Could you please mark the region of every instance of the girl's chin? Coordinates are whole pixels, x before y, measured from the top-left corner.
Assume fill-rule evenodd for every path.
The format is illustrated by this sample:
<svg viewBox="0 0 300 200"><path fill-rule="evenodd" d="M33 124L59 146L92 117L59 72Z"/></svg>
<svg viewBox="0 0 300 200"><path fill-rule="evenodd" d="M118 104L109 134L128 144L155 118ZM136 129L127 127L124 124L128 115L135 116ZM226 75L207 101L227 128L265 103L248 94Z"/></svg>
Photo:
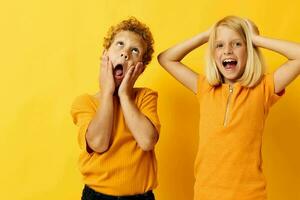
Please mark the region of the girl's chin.
<svg viewBox="0 0 300 200"><path fill-rule="evenodd" d="M227 75L223 76L225 75L222 76L226 79L224 80L227 80L227 82L235 82L242 76L235 75L237 74L233 74L231 75Z"/></svg>

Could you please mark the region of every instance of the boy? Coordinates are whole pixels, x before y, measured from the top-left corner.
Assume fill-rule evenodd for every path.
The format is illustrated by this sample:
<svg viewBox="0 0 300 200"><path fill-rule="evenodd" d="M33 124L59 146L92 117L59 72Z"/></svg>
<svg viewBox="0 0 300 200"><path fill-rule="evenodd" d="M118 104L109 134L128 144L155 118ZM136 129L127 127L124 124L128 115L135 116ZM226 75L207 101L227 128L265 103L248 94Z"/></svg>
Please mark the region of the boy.
<svg viewBox="0 0 300 200"><path fill-rule="evenodd" d="M160 125L157 113L157 93L147 88L134 88L134 83L150 61L153 53L153 40L152 35L148 27L132 17L111 28L104 40L104 51L102 57L100 81L99 80L100 90L96 95L85 94L76 98L71 109L71 114L74 122L79 128L78 141L82 152L79 159L79 165L85 186L82 195L82 200L121 199L128 199L155 200L152 191L157 185L157 171L154 147L157 142L160 128Z"/></svg>

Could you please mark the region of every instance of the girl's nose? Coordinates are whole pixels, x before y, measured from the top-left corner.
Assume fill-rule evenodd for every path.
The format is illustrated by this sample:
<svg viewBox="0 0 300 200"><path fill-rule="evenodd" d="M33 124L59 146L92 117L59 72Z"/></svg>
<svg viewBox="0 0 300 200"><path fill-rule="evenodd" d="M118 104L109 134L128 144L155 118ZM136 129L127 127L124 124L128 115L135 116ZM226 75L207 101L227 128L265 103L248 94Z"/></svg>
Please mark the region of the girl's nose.
<svg viewBox="0 0 300 200"><path fill-rule="evenodd" d="M233 53L232 48L229 46L227 46L224 50L224 55L229 55Z"/></svg>

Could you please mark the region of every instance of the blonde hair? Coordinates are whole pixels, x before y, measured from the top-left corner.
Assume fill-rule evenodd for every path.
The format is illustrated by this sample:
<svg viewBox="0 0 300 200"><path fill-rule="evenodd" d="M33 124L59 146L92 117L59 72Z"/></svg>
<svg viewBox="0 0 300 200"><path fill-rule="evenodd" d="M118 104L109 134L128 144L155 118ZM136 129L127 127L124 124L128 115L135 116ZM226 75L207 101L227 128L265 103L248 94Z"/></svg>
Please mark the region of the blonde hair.
<svg viewBox="0 0 300 200"><path fill-rule="evenodd" d="M214 57L215 45L217 29L220 26L225 26L237 32L242 38L246 45L247 49L247 60L246 64L245 69L242 75L238 80L242 86L249 87L253 87L257 85L262 78L265 72L265 67L264 63L263 58L258 48L252 44L251 33L247 24L245 20L241 18L234 16L227 16L219 21L213 26L208 43L209 47L207 54L206 63L207 61L206 70L206 76L209 84L213 86L217 86L223 83L223 75L219 71L216 64Z"/></svg>

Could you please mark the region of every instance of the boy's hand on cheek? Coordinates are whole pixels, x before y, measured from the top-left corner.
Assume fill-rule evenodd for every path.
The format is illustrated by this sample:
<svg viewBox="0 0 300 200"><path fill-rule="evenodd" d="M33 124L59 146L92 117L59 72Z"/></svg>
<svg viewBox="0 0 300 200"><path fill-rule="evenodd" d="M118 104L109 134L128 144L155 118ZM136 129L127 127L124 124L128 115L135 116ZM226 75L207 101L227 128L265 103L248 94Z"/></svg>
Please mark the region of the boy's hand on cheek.
<svg viewBox="0 0 300 200"><path fill-rule="evenodd" d="M99 86L101 89L101 93L105 95L113 95L113 94L115 90L115 84L113 74L113 66L111 62L108 57L109 56L103 55L101 63L100 75Z"/></svg>
<svg viewBox="0 0 300 200"><path fill-rule="evenodd" d="M131 97L133 89L133 87L136 81L139 76L144 70L145 67L144 66L142 62L138 62L135 66L131 66L127 72L123 80L122 81L118 90L118 95L120 98L121 99L123 97Z"/></svg>

